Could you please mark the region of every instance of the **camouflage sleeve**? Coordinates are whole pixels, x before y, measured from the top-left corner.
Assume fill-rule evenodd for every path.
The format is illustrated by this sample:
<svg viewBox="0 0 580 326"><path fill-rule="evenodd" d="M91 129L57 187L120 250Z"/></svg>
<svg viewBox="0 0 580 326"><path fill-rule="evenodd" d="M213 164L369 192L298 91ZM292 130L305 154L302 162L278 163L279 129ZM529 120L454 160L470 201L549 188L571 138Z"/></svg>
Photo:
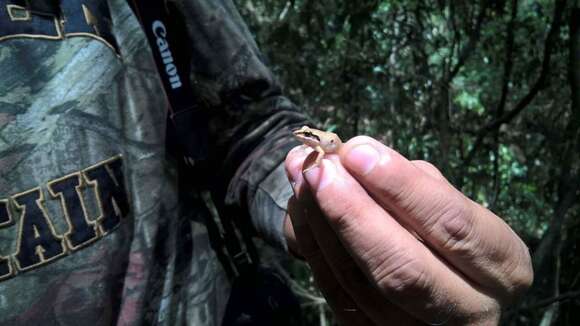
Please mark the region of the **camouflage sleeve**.
<svg viewBox="0 0 580 326"><path fill-rule="evenodd" d="M283 96L280 86L268 68L252 36L231 0L174 0L177 10L181 14L191 43L192 75L197 95L213 108L210 129L212 171L216 172L212 181L215 187L214 200L239 207L240 218L250 219L256 231L266 240L285 248L285 241L282 234L283 217L286 211L286 202L292 193L281 164L288 150L297 144L291 136L291 130L305 124L307 119L292 102Z"/></svg>

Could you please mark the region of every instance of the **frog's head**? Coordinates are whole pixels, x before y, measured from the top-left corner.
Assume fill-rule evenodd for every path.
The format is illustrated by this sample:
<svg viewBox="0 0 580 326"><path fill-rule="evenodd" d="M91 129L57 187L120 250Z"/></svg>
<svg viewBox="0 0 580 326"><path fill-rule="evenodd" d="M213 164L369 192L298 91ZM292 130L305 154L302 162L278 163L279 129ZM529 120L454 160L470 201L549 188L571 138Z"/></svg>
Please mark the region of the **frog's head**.
<svg viewBox="0 0 580 326"><path fill-rule="evenodd" d="M294 137L307 146L316 147L320 145L320 137L310 128L306 126L301 127L303 128L293 131Z"/></svg>

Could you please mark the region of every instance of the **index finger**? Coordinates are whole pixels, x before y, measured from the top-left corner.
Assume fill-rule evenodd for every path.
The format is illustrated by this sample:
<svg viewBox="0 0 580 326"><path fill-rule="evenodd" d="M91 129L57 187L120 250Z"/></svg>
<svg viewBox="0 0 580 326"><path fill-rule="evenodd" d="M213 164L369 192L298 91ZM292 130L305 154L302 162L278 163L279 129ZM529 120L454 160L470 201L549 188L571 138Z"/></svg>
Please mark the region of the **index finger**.
<svg viewBox="0 0 580 326"><path fill-rule="evenodd" d="M504 298L512 298L518 292L528 287L532 280L529 252L523 243L505 222L495 215L467 198L444 179L437 178L414 165L400 154L369 137L360 136L352 139L343 146L339 154L345 167L373 197L380 204L394 215L403 225L411 227L426 243L462 272L474 281Z"/></svg>

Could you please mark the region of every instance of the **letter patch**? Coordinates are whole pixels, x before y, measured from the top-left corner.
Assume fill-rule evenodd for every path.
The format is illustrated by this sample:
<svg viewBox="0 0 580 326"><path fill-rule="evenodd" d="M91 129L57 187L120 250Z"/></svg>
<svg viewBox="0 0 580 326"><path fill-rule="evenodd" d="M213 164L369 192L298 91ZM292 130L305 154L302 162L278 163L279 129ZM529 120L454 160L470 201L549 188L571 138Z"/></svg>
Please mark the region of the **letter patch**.
<svg viewBox="0 0 580 326"><path fill-rule="evenodd" d="M69 226L69 230L65 235L69 248L74 249L91 242L97 238L97 233L93 222L89 222L83 200L81 192L83 188L81 173L75 173L63 178L53 181L48 184L48 188L53 198L60 199L64 216Z"/></svg>
<svg viewBox="0 0 580 326"><path fill-rule="evenodd" d="M47 13L39 13L31 11L26 5L26 1L18 0L0 0L0 41L13 38L32 38L58 40L73 37L89 37L100 41L118 53L118 47L112 31L112 21L107 1L97 0L74 0L60 1L60 15L54 16Z"/></svg>
<svg viewBox="0 0 580 326"><path fill-rule="evenodd" d="M15 253L9 256L0 256L0 281L20 273L43 265L65 255L70 254L99 239L114 230L129 213L130 209L124 181L122 158L120 155L99 163L82 171L75 172L47 183L47 189L37 187L11 196L7 199L0 200L0 229L11 227L18 233ZM89 218L84 200L92 195L99 210L98 216ZM60 202L61 216L50 216L46 203L47 199ZM69 227L65 234L58 234L52 222L61 217ZM45 192L51 195L45 198Z"/></svg>
<svg viewBox="0 0 580 326"><path fill-rule="evenodd" d="M44 206L44 201L43 194L40 188L36 188L13 197L17 210L21 211L19 226L18 252L14 255L16 263L20 270L26 270L38 265L56 258L65 253L65 248L60 237L57 236Z"/></svg>
<svg viewBox="0 0 580 326"><path fill-rule="evenodd" d="M119 225L121 216L125 216L129 210L127 196L124 190L124 182L122 176L122 161L116 158L87 169L83 172L88 183L95 186L97 194L97 200L101 210L101 214L98 218L100 228L103 234L108 233Z"/></svg>
<svg viewBox="0 0 580 326"><path fill-rule="evenodd" d="M11 225L12 221L11 216L9 209L9 204L8 200L0 200L0 228ZM11 276L12 274L12 265L7 257L0 256L0 281Z"/></svg>

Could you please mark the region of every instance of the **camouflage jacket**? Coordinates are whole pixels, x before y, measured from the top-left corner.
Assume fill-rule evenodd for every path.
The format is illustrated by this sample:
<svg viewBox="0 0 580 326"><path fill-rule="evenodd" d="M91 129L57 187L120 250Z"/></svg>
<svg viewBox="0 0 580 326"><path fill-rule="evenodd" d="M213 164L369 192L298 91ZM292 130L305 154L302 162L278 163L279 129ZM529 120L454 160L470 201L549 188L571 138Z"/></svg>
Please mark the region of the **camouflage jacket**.
<svg viewBox="0 0 580 326"><path fill-rule="evenodd" d="M125 0L61 1L61 17L27 12L24 0L0 0L0 325L128 325L151 324L174 325L219 325L228 296L229 282L211 246L204 222L207 214L195 191L185 195L178 190L178 185L196 185L196 178L179 179L174 160L166 158L166 101L144 33ZM240 17L230 0L173 0L182 17L192 55L191 76L196 80L193 92L211 107L209 165L213 167L205 173L215 187L216 200L239 206L240 215L263 237L283 247L282 220L290 191L280 163L293 143L289 130L304 123L305 118L283 95Z"/></svg>

